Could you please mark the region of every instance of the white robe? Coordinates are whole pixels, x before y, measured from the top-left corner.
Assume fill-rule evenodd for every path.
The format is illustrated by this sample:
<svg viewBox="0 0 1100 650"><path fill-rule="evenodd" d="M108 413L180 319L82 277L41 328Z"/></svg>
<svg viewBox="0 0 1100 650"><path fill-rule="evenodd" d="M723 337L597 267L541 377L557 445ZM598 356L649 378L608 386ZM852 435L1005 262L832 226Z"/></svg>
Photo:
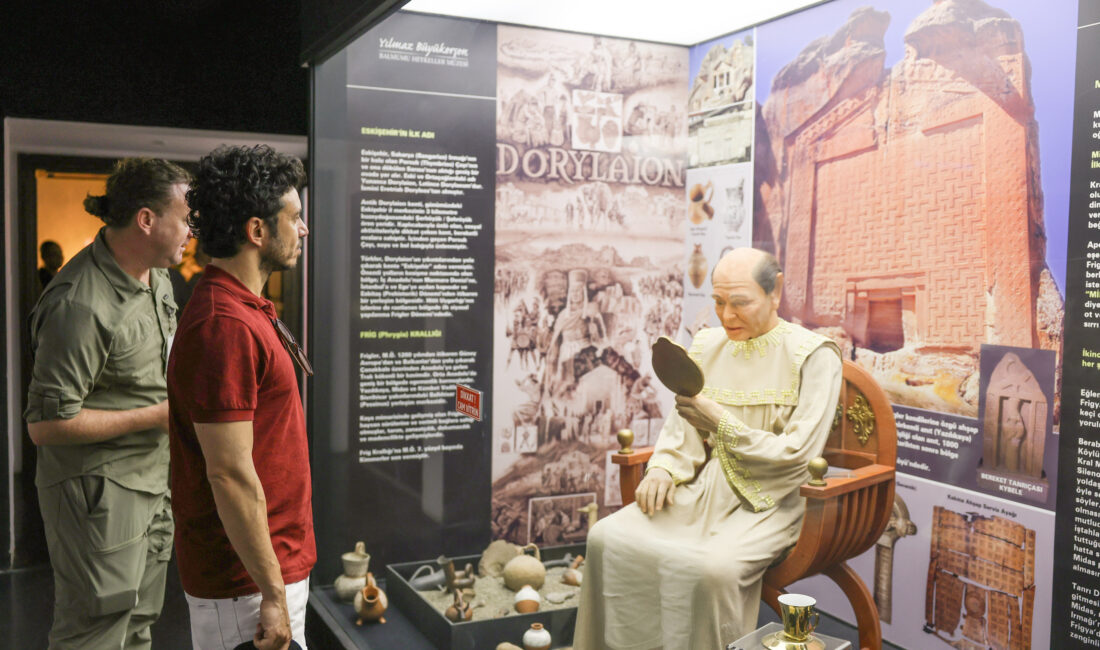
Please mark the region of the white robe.
<svg viewBox="0 0 1100 650"><path fill-rule="evenodd" d="M782 320L779 326L759 338L741 342L729 341L720 327L701 331L689 351L703 369L706 380L704 394L722 404L727 412L711 440L717 448L708 462L700 433L675 413L666 420L649 466L667 469L676 482L675 503L650 517L633 504L597 523L590 532L574 644L577 650L719 649L756 628L763 572L798 539L805 505L797 490L808 478L807 463L822 453L836 413L842 370L838 349L831 341Z"/></svg>

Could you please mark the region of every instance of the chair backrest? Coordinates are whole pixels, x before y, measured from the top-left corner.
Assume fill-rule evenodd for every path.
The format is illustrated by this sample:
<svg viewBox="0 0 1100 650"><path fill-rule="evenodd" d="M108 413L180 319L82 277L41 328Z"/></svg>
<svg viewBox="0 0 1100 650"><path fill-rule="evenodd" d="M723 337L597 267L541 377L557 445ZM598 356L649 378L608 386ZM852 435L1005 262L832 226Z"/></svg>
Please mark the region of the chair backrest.
<svg viewBox="0 0 1100 650"><path fill-rule="evenodd" d="M824 455L831 465L850 469L873 463L894 467L896 460L897 433L893 410L885 393L868 371L854 362L845 360L843 364L843 384L831 432L827 442Z"/></svg>

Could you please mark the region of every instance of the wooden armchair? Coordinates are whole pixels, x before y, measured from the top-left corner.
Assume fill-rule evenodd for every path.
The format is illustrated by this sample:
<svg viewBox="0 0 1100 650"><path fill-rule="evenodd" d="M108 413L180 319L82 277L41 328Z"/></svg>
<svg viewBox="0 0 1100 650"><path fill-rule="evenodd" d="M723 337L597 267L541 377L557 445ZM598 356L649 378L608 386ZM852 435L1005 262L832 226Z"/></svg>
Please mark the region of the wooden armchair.
<svg viewBox="0 0 1100 650"><path fill-rule="evenodd" d="M781 616L778 599L787 586L801 579L819 574L827 575L844 591L856 615L861 649L881 650L882 638L878 612L870 590L845 561L866 552L878 539L887 525L894 503L896 443L896 428L892 409L885 394L868 372L853 362L843 361L843 385L833 426L823 455L830 469L826 475L823 463L811 462L812 480L800 488L800 494L807 499L805 516L799 540L764 576L762 599ZM620 465L620 485L624 505L634 502L634 493L653 449L649 447L613 455L613 462ZM815 486L822 474L827 476Z"/></svg>

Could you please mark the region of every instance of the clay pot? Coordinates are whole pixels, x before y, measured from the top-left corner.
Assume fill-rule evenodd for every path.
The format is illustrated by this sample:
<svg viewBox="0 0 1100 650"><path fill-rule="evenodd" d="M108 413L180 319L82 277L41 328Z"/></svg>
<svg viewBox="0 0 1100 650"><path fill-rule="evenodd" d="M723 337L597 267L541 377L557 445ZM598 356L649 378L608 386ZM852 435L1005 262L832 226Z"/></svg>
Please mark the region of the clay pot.
<svg viewBox="0 0 1100 650"><path fill-rule="evenodd" d="M372 574L368 572L366 586L356 594L354 601L355 610L358 615L357 625L361 625L365 621L377 621L381 623L386 623L383 615L388 606L388 599L386 595L377 585Z"/></svg>
<svg viewBox="0 0 1100 650"><path fill-rule="evenodd" d="M702 251L701 244L696 244L693 252L689 259L689 278L692 284L696 289L701 288L705 280L707 272L707 260Z"/></svg>
<svg viewBox="0 0 1100 650"><path fill-rule="evenodd" d="M461 592L456 591L453 604L445 610L444 615L447 619L453 622L459 622L472 620L473 610L463 599Z"/></svg>
<svg viewBox="0 0 1100 650"><path fill-rule="evenodd" d="M496 650L524 650L516 645L509 642L502 642L496 646Z"/></svg>
<svg viewBox="0 0 1100 650"><path fill-rule="evenodd" d="M368 572L370 556L365 550L364 542L360 541L355 544L354 551L342 554L341 559L344 570L344 575L351 577L365 577Z"/></svg>
<svg viewBox="0 0 1100 650"><path fill-rule="evenodd" d="M338 577L334 583L334 591L339 600L347 602L353 601L356 593L366 586L366 576L369 567L370 555L365 552L365 545L361 541L356 543L354 551L345 553L341 557L344 570L344 574Z"/></svg>
<svg viewBox="0 0 1100 650"><path fill-rule="evenodd" d="M524 633L523 640L523 646L525 650L548 650L551 646L552 641L550 633L539 623L533 623L530 628Z"/></svg>
<svg viewBox="0 0 1100 650"><path fill-rule="evenodd" d="M714 210L709 204L713 197L714 189L712 181L708 181L705 185L701 184L695 184L689 192L690 219L693 224L698 225L713 217Z"/></svg>
<svg viewBox="0 0 1100 650"><path fill-rule="evenodd" d="M538 547L534 544L527 544L523 550L534 550L534 556L523 554L508 561L503 570L504 584L513 591L517 591L526 584L537 590L545 584L546 569L541 561Z"/></svg>
<svg viewBox="0 0 1100 650"><path fill-rule="evenodd" d="M536 590L529 585L524 585L516 594L514 598L514 608L521 613L531 613L539 610L541 603L541 598Z"/></svg>
<svg viewBox="0 0 1100 650"><path fill-rule="evenodd" d="M566 584L574 586L580 586L583 580L583 573L578 569L584 561L584 555L578 555L573 561L570 567L563 572L561 581Z"/></svg>
<svg viewBox="0 0 1100 650"><path fill-rule="evenodd" d="M341 575L334 581L334 589L336 597L340 600L346 602L352 602L355 598L356 594L366 586L366 576L354 577L346 575Z"/></svg>

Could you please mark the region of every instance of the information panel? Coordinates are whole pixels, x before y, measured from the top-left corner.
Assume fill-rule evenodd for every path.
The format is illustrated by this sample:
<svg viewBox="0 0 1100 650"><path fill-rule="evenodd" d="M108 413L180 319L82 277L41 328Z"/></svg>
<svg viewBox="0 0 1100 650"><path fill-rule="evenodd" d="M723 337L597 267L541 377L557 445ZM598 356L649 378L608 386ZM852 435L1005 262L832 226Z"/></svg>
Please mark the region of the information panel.
<svg viewBox="0 0 1100 650"><path fill-rule="evenodd" d="M1054 584L1063 586L1054 592L1051 647L1100 647L1096 631L1097 616L1100 612L1100 65L1100 9L1094 1L1079 3L1076 82L1070 203L1062 409L1064 443L1060 449Z"/></svg>
<svg viewBox="0 0 1100 650"><path fill-rule="evenodd" d="M456 384L488 392L492 382L490 338L493 277L493 181L495 118L495 28L481 23L399 13L351 45L347 61L348 193L350 200L351 296L352 308L349 429L353 434L347 457L351 476L362 479L369 505L353 500L348 517L368 512L380 521L401 522L401 535L385 535L382 528L364 530L370 549L388 562L434 556L442 548L471 548L488 541L489 425L454 411Z"/></svg>

